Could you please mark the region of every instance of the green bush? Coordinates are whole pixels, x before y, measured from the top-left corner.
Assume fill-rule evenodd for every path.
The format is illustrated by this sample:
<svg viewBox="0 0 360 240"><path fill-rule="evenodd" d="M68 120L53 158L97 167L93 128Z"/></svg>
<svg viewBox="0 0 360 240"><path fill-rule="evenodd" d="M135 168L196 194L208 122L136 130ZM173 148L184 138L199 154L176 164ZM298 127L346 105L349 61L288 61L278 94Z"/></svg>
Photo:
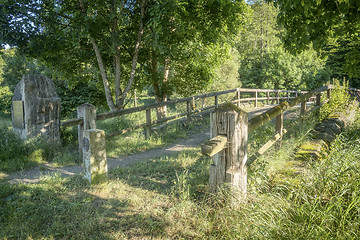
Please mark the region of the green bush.
<svg viewBox="0 0 360 240"><path fill-rule="evenodd" d="M331 97L327 103L322 106L320 113L320 121L332 115L336 115L341 111L348 108L351 103L351 97L348 90L348 82L344 82L343 85L336 79L333 80L333 84L334 88L331 91Z"/></svg>
<svg viewBox="0 0 360 240"><path fill-rule="evenodd" d="M12 93L9 88L8 86L1 87L0 85L0 112L6 113L10 113L11 109L11 103Z"/></svg>

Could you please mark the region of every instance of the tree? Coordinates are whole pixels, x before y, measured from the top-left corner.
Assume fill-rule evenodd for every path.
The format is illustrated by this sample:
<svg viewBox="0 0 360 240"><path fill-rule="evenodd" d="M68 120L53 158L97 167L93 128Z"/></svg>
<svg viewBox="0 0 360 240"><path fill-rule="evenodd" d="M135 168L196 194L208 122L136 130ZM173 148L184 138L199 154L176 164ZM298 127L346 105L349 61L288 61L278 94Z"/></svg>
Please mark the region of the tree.
<svg viewBox="0 0 360 240"><path fill-rule="evenodd" d="M274 2L279 9L278 21L286 30L283 37L285 45L290 51L296 53L308 48L312 45L317 50L323 49L328 44L334 41L345 37L350 44L347 44L348 50L344 58L344 64L343 68L350 77L359 76L360 68L359 48L360 46L360 2L357 0L323 0L319 1L289 0L277 0L269 2Z"/></svg>
<svg viewBox="0 0 360 240"><path fill-rule="evenodd" d="M37 57L53 67L58 68L67 73L67 77L74 80L96 64L102 80L108 106L112 110L123 108L125 100L131 88L135 78L137 67L137 62L143 31L143 26L145 10L145 0L137 1L126 0L92 1L86 1L82 0L76 1L67 0L63 1L52 1L48 0L38 1L24 1L5 1L3 11L7 17L1 17L1 41L8 44L18 46L26 55ZM120 71L125 68L128 72L128 78L122 77Z"/></svg>
<svg viewBox="0 0 360 240"><path fill-rule="evenodd" d="M242 25L242 16L246 6L243 1L233 1L227 0L223 1L209 0L176 0L168 1L152 1L148 10L150 17L144 29L144 45L142 49L142 63L146 77L144 78L149 84L153 86L155 96L157 102L162 102L167 100L168 96L175 92L181 95L188 95L204 89L210 83L213 78L214 69L221 63L228 49L228 45L237 34L239 29ZM157 109L158 120L166 116L166 106Z"/></svg>
<svg viewBox="0 0 360 240"><path fill-rule="evenodd" d="M59 68L66 73L67 77L75 80L86 72L90 72L101 76L108 105L111 110L123 108L127 96L137 79L135 74L141 69L153 87L158 101L164 101L172 91L185 92L191 92L191 84L196 89L203 88L209 81L211 74L211 69L219 56L223 55L223 46L230 37L236 34L241 24L242 12L245 7L244 1L219 0L114 0L74 1L70 0L56 1L45 0L33 2L28 0L17 2L9 0L5 2L5 13L11 12L10 16L1 21L1 39L7 43L18 46L22 51L31 56L37 56L52 66ZM94 64L98 64L98 71L94 70ZM11 6L15 4L17 11Z"/></svg>
<svg viewBox="0 0 360 240"><path fill-rule="evenodd" d="M320 58L316 52L311 48L295 56L286 51L283 46L280 37L283 33L283 29L277 24L276 20L279 10L272 4L259 0L251 3L252 14L245 26L244 30L240 35L240 39L237 45L237 48L240 54L240 64L239 73L241 81L245 87L260 88L289 89L297 90L306 88L311 89L327 80L329 75L324 68L325 61ZM309 78L316 78L319 82L313 83Z"/></svg>

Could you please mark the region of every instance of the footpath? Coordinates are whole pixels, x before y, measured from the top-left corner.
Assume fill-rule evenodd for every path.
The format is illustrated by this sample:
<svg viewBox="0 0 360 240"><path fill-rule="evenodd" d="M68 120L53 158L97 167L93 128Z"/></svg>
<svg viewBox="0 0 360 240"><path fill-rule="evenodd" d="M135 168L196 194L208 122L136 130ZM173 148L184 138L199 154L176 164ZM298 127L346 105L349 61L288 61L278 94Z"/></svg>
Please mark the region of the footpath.
<svg viewBox="0 0 360 240"><path fill-rule="evenodd" d="M209 131L201 132L191 135L186 138L180 139L174 144L163 148L155 149L150 150L133 154L128 156L122 156L115 158L108 158L108 168L109 170L116 167L123 167L128 166L137 162L148 159L156 158L164 156L169 156L177 154L182 151L185 150L198 147L205 141L210 139ZM57 168L53 167L49 164L45 164L40 167L36 167L26 170L11 173L2 180L11 183L36 183L46 176L51 175L56 175L62 177L69 177L83 172L83 167L79 165L66 166ZM260 114L270 108L271 107L266 107L254 109L253 111L249 112L249 119L255 116ZM285 114L285 118L287 117Z"/></svg>

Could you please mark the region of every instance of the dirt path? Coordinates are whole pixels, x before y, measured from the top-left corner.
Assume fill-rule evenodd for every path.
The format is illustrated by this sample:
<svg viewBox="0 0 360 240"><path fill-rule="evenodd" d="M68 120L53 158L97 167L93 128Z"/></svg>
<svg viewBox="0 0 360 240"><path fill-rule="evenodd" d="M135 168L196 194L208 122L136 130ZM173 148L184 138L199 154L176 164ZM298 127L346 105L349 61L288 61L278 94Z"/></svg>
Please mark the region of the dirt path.
<svg viewBox="0 0 360 240"><path fill-rule="evenodd" d="M185 139L179 139L176 144L162 148L158 149L154 149L143 152L137 153L133 155L126 156L122 156L117 158L108 158L108 168L110 169L118 167L128 166L136 162L142 161L142 160L155 158L163 156L169 156L177 154L182 151L188 149L199 147L201 143L209 139L210 137L209 131L205 132L201 132L192 135ZM68 166L57 168L52 167L50 164L45 164L44 166L32 168L28 170L20 171L9 174L9 175L2 180L11 183L36 183L40 181L44 176L53 175L58 175L62 177L67 177L75 175L80 173L83 171L83 167L80 165ZM249 112L249 118L253 117L260 114L271 107L263 107ZM284 117L294 117L295 114L292 112Z"/></svg>

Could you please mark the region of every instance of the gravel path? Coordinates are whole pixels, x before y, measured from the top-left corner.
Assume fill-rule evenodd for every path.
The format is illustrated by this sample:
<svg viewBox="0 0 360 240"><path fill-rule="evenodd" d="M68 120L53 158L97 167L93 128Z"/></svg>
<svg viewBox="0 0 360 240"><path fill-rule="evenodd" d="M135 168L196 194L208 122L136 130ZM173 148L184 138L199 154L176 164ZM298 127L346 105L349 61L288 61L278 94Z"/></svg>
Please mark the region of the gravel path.
<svg viewBox="0 0 360 240"><path fill-rule="evenodd" d="M163 156L169 156L177 154L181 151L195 147L199 147L202 143L210 138L209 130L206 132L201 132L192 135L185 139L179 139L177 143L163 148L158 149L154 149L142 152L127 156L123 156L116 158L108 158L108 168L110 169L118 167L128 166L136 162L142 161L142 160L155 158ZM11 183L36 183L40 181L44 176L57 174L63 177L67 177L75 175L80 173L83 171L83 167L80 165L68 166L57 168L52 167L50 164L45 164L44 166L32 168L28 170L20 171L12 173L2 180ZM263 107L249 112L249 119L261 113L272 107ZM289 117L290 115L294 116L294 113L289 113Z"/></svg>

